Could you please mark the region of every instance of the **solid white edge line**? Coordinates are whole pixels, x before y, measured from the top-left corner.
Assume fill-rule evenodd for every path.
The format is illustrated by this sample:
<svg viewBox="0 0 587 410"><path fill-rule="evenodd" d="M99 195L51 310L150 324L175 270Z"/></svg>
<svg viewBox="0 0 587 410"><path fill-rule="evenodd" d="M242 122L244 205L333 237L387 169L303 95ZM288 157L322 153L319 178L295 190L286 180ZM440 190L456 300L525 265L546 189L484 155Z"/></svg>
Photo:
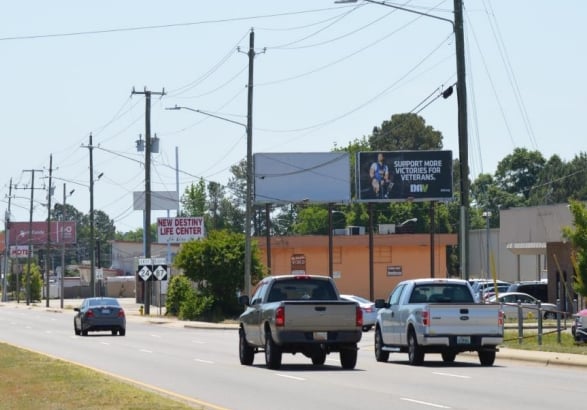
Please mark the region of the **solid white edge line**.
<svg viewBox="0 0 587 410"><path fill-rule="evenodd" d="M412 399L406 398L400 398L400 400L406 401L418 404L420 404L428 406L437 408L450 409L450 407L444 405L427 402L419 400Z"/></svg>

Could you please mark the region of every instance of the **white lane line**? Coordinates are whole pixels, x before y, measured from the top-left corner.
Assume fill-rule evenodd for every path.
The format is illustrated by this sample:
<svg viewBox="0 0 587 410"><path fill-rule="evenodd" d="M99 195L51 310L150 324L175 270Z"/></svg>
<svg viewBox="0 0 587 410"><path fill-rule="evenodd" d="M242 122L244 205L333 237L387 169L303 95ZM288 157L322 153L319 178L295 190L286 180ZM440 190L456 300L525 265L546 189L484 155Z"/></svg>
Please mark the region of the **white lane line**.
<svg viewBox="0 0 587 410"><path fill-rule="evenodd" d="M201 363L210 364L214 364L214 362L212 361L200 359L194 359L194 361Z"/></svg>
<svg viewBox="0 0 587 410"><path fill-rule="evenodd" d="M197 344L206 344L204 343L206 342L197 340L193 340L190 342Z"/></svg>
<svg viewBox="0 0 587 410"><path fill-rule="evenodd" d="M151 337L156 338L161 338L161 336L156 334L151 334Z"/></svg>
<svg viewBox="0 0 587 410"><path fill-rule="evenodd" d="M101 344L109 346L111 343L105 342L100 342Z"/></svg>
<svg viewBox="0 0 587 410"><path fill-rule="evenodd" d="M406 398L400 398L400 400L406 401L414 403L428 406L437 408L450 409L450 407L448 406L432 403L423 401Z"/></svg>
<svg viewBox="0 0 587 410"><path fill-rule="evenodd" d="M471 379L471 377L469 376L460 375L456 374L439 372L433 372L433 374L444 376L459 378L467 379Z"/></svg>
<svg viewBox="0 0 587 410"><path fill-rule="evenodd" d="M282 374L277 374L277 376L294 380L303 381L304 381L307 379L299 377L298 377Z"/></svg>
<svg viewBox="0 0 587 410"><path fill-rule="evenodd" d="M141 349L138 351L142 352L147 353L153 353L153 351L146 349Z"/></svg>

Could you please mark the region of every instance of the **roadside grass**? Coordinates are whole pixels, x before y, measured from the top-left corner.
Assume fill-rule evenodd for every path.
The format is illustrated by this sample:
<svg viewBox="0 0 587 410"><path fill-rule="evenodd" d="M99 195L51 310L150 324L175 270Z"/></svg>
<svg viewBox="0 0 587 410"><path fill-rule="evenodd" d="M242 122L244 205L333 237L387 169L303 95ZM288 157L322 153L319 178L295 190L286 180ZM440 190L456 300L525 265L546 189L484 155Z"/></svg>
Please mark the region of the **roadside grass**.
<svg viewBox="0 0 587 410"><path fill-rule="evenodd" d="M587 343L576 343L570 331L563 329L560 333L560 342L559 335L556 328L543 328L541 344L539 342L539 336L536 328L525 328L522 333L521 339L517 329L506 329L504 332L504 342L502 346L507 348L529 350L551 352L565 353L587 355Z"/></svg>
<svg viewBox="0 0 587 410"><path fill-rule="evenodd" d="M174 398L165 396L102 373L0 342L0 408L8 410L76 410L81 408L89 410L141 410L148 409L177 410L200 409Z"/></svg>

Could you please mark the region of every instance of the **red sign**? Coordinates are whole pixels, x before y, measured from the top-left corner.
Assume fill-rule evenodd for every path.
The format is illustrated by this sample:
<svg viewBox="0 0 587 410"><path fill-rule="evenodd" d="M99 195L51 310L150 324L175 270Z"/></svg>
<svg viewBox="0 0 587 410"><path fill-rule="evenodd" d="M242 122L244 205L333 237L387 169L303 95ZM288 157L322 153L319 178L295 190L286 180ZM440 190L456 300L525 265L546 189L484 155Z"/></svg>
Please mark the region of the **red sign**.
<svg viewBox="0 0 587 410"><path fill-rule="evenodd" d="M10 227L10 232L9 241L11 245L28 245L30 236L30 243L34 245L47 244L47 222L32 222L32 224L28 222L11 222ZM50 224L50 232L51 242L55 244L72 244L76 243L76 221L52 221Z"/></svg>

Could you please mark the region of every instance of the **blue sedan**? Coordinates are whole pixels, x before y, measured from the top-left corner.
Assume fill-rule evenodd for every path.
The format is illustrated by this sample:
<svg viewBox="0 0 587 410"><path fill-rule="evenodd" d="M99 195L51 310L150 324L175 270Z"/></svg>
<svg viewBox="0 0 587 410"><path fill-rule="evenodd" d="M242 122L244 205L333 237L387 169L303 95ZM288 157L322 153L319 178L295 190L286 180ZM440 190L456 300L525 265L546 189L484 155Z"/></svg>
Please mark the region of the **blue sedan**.
<svg viewBox="0 0 587 410"><path fill-rule="evenodd" d="M126 336L126 320L125 311L116 298L106 297L91 297L83 300L80 306L73 309L76 313L74 317L74 333L77 335L87 336L89 331L111 331L112 335Z"/></svg>

